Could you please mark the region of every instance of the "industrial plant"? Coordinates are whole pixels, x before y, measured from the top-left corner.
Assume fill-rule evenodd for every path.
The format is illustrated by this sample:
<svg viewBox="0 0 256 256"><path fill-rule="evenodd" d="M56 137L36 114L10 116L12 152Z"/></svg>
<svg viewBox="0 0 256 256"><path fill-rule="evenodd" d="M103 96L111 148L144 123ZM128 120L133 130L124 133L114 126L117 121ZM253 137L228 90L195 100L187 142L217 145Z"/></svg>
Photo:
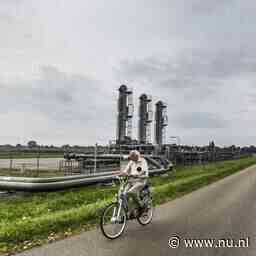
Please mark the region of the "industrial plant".
<svg viewBox="0 0 256 256"><path fill-rule="evenodd" d="M167 110L168 108L167 104L160 99L156 99L154 104L154 99L151 95L144 93L140 95L137 99L139 101L137 115L134 109L134 91L125 85L121 85L118 90L117 125L117 133L116 140L112 141L108 147L107 152L113 154L128 154L129 150L134 149L139 150L142 154L154 156L159 156L174 163L187 164L201 163L222 160L235 159L250 154L250 150L247 148L242 148L234 146L221 148L222 147L217 147L213 141L209 142L209 145L201 147L195 146L181 145L180 138L179 136L171 136L167 134L168 118ZM133 136L133 119L137 117L138 123L138 137ZM168 142L168 138L174 138L178 139L178 143L172 144Z"/></svg>
<svg viewBox="0 0 256 256"><path fill-rule="evenodd" d="M0 190L6 190L37 191L48 191L98 183L107 183L111 182L113 178L127 162L127 157L131 149L138 149L148 162L150 175L156 175L165 174L173 170L173 166L177 164L187 165L188 164L199 164L216 161L231 159L235 159L250 155L255 151L251 149L233 146L225 148L217 147L213 141L205 147L181 145L179 136L169 136L169 138L178 138L177 143L173 144L168 143L168 136L167 131L168 123L167 104L160 99L154 99L151 95L144 93L135 99L133 90L126 85L121 85L118 90L117 108L116 119L116 138L110 141L109 145L105 146L98 145L85 147L70 147L66 146L61 148L53 147L48 148L38 147L37 143L33 141L29 142L26 148L21 145L8 153L9 157L9 169L10 173L17 170L14 166L14 155L17 154L17 150L36 154L36 167L31 167L32 163L20 163L21 169L21 173L27 174L26 170L29 168L34 174L30 177L0 177ZM52 161L40 159L40 154L49 153L61 154L64 156L58 163L59 167L55 170L58 177L40 177L39 172L46 172L46 164L40 171L40 164L44 161L49 164ZM136 120L138 125L135 130L133 124ZM133 105L138 105L138 109L136 112ZM137 130L137 137L134 131ZM137 100L138 104L133 103Z"/></svg>
<svg viewBox="0 0 256 256"><path fill-rule="evenodd" d="M132 149L139 149L142 153L158 155L163 145L166 144L166 130L168 123L167 108L167 104L160 100L155 103L153 109L153 100L152 96L145 93L141 94L138 98L138 115L135 114L134 107L134 98L133 91L125 85L121 85L119 89L117 113L117 125L116 129L117 131L116 140L111 141L110 150L111 153L125 153ZM138 133L137 137L134 137L133 120L136 116L138 125L137 128ZM154 132L151 131L154 127Z"/></svg>

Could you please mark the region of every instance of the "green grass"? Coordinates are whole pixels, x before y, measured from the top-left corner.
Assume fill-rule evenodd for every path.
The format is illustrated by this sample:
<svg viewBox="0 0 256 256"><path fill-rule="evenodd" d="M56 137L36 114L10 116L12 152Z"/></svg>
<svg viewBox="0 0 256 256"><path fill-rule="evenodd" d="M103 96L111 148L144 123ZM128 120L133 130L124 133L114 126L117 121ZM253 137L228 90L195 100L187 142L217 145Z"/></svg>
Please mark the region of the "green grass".
<svg viewBox="0 0 256 256"><path fill-rule="evenodd" d="M117 188L113 187L108 187L92 186L58 192L46 193L26 193L15 195L11 197L2 197L0 203L0 254L9 254L41 244L68 236L88 229L98 223L101 210L104 206L110 202ZM245 159L220 162L197 166L187 167L178 167L176 172L166 177L154 177L149 180L153 188L154 201L156 205L163 203L183 195L210 183L254 164L256 164L256 158L245 158Z"/></svg>

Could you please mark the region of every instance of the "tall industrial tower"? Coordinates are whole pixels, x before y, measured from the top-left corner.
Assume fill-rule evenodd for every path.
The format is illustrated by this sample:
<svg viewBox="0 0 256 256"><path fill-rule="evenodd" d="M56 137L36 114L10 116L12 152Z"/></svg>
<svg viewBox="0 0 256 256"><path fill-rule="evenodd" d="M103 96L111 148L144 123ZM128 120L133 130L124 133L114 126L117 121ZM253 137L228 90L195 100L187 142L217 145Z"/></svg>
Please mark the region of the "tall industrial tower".
<svg viewBox="0 0 256 256"><path fill-rule="evenodd" d="M133 94L131 89L128 89L126 85L121 85L119 89L118 107L117 128L117 144L123 144L132 139L132 121L134 109L133 100Z"/></svg>
<svg viewBox="0 0 256 256"><path fill-rule="evenodd" d="M139 114L138 133L138 137L139 143L143 144L150 143L151 139L151 125L153 117L151 116L153 115L152 108L152 97L145 94L142 94L139 98Z"/></svg>
<svg viewBox="0 0 256 256"><path fill-rule="evenodd" d="M158 101L156 104L155 115L155 143L161 146L162 145L165 143L166 129L166 128L168 124L167 108L167 104L163 103L162 101Z"/></svg>

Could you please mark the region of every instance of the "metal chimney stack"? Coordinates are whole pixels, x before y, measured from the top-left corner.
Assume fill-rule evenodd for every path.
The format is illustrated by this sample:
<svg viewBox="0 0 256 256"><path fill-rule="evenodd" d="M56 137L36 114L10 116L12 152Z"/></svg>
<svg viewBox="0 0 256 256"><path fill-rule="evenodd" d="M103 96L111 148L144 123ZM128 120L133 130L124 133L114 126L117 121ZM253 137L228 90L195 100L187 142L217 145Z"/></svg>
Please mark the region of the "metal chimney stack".
<svg viewBox="0 0 256 256"><path fill-rule="evenodd" d="M132 139L132 122L134 106L133 105L133 94L131 89L130 89L125 85L121 85L119 89L118 107L117 128L117 144L123 144Z"/></svg>
<svg viewBox="0 0 256 256"><path fill-rule="evenodd" d="M151 141L151 132L152 114L153 114L152 109L152 97L145 94L142 94L139 98L139 116L138 133L138 137L139 143L143 144L150 143Z"/></svg>
<svg viewBox="0 0 256 256"><path fill-rule="evenodd" d="M167 108L167 104L163 103L162 101L158 101L156 104L155 117L155 142L156 144L161 146L162 145L165 143L166 129L166 128L168 124Z"/></svg>

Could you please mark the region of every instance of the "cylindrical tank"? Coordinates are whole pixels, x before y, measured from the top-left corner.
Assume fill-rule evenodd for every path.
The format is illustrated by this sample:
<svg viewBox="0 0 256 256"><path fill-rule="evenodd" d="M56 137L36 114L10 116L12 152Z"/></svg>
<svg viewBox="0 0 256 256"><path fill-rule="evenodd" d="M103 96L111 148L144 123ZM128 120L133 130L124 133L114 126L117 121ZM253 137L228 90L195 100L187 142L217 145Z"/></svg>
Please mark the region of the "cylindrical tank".
<svg viewBox="0 0 256 256"><path fill-rule="evenodd" d="M131 139L132 133L132 126L133 108L132 95L132 91L125 85L121 85L119 89L118 107L117 128L117 144L124 143L127 139Z"/></svg>
<svg viewBox="0 0 256 256"><path fill-rule="evenodd" d="M142 94L139 98L139 114L138 133L138 137L139 143L143 144L150 143L151 137L151 133L152 113L152 97L145 94Z"/></svg>
<svg viewBox="0 0 256 256"><path fill-rule="evenodd" d="M167 105L161 101L158 101L156 104L155 117L155 143L159 145L163 145L165 141L165 137L166 127L168 124L167 109Z"/></svg>

